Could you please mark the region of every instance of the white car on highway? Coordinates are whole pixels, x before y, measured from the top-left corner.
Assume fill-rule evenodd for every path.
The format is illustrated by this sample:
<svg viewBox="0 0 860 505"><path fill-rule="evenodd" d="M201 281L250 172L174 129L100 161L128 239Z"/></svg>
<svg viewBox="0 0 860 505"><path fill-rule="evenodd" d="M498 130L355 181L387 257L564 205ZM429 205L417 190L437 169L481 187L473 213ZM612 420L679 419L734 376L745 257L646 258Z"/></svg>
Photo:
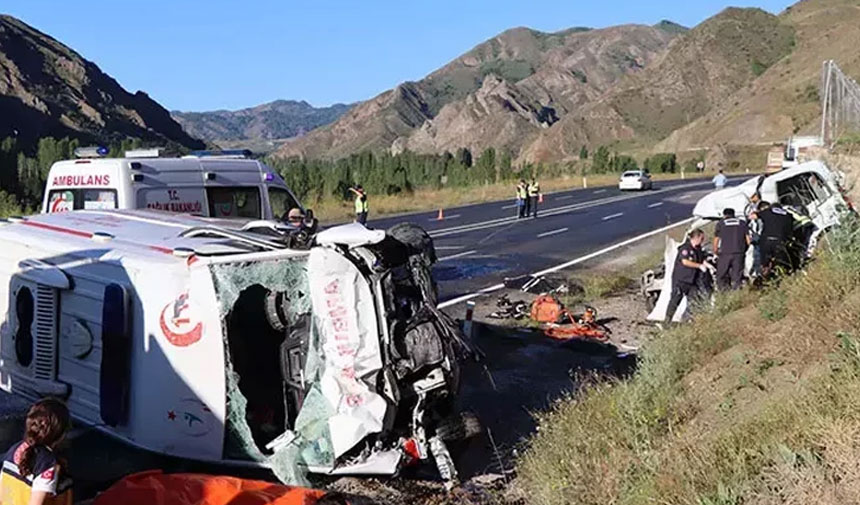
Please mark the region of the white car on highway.
<svg viewBox="0 0 860 505"><path fill-rule="evenodd" d="M652 189L652 181L649 173L641 170L626 171L622 174L619 183L619 190L648 190Z"/></svg>

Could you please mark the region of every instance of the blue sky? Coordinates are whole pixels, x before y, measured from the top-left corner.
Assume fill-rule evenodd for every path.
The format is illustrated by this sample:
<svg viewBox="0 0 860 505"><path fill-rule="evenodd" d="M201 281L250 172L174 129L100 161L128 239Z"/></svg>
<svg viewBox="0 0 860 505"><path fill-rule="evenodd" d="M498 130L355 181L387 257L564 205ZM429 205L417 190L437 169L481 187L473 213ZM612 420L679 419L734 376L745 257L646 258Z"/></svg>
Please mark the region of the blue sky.
<svg viewBox="0 0 860 505"><path fill-rule="evenodd" d="M65 43L102 68L130 91L144 90L168 109L203 110L246 107L280 98L303 99L317 106L367 99L405 80L416 80L488 38L510 27L524 26L545 31L555 31L574 26L600 27L628 23L652 24L666 18L691 27L729 5L760 7L776 14L794 2L789 0L600 0L493 0L308 1L242 0L149 0L145 2L122 0L3 0L0 11L17 17Z"/></svg>

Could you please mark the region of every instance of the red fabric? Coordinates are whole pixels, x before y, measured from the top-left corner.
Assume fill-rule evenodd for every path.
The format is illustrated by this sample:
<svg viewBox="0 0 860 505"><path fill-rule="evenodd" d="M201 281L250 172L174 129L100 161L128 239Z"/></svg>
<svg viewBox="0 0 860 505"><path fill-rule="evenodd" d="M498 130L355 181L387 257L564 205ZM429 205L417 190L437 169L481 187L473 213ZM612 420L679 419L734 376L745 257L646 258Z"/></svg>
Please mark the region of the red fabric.
<svg viewBox="0 0 860 505"><path fill-rule="evenodd" d="M531 309L531 319L538 322L545 323L556 323L560 321L565 310L562 304L555 298L549 295L541 295L534 300Z"/></svg>
<svg viewBox="0 0 860 505"><path fill-rule="evenodd" d="M95 498L94 505L269 505L313 505L326 494L324 491L280 485L262 481L248 480L224 476L215 476L199 474L164 474L160 470L129 475Z"/></svg>

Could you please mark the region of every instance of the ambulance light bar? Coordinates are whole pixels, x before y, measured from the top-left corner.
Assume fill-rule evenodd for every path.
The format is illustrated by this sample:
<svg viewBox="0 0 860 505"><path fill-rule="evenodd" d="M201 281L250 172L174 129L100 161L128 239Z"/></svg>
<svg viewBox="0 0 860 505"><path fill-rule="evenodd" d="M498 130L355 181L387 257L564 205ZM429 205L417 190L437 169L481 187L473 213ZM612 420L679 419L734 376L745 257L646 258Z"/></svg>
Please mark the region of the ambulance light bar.
<svg viewBox="0 0 860 505"><path fill-rule="evenodd" d="M194 157L208 157L231 158L249 158L252 156L252 152L247 149L233 149L231 150L208 150L192 151L189 156Z"/></svg>
<svg viewBox="0 0 860 505"><path fill-rule="evenodd" d="M74 150L74 154L76 158L98 158L103 157L107 155L109 151L106 147L102 146L93 146L91 147L79 147Z"/></svg>
<svg viewBox="0 0 860 505"><path fill-rule="evenodd" d="M140 149L125 151L125 158L159 158L163 153L164 155L165 148L160 147L158 148Z"/></svg>

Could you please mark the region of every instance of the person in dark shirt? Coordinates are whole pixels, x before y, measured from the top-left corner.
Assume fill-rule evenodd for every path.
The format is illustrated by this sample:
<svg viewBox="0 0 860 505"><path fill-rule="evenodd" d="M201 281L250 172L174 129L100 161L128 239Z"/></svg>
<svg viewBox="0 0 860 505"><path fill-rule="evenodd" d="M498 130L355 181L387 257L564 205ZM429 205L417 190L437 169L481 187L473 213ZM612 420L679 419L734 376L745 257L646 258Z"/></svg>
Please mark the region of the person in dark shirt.
<svg viewBox="0 0 860 505"><path fill-rule="evenodd" d="M713 251L718 254L716 273L716 281L719 289L736 289L740 288L744 271L746 251L751 241L748 226L745 220L736 218L734 209L726 208L723 212L723 219L717 223L713 243Z"/></svg>
<svg viewBox="0 0 860 505"><path fill-rule="evenodd" d="M762 224L762 229L760 243L760 249L762 269L762 275L766 278L773 274L777 269L792 271L792 263L788 248L788 244L793 234L793 219L789 213L778 204L771 204L764 201L759 204L758 216Z"/></svg>
<svg viewBox="0 0 860 505"><path fill-rule="evenodd" d="M672 276L672 293L666 315L666 322L671 322L675 312L683 299L687 297L689 303L695 300L699 293L698 283L700 273L709 271L711 267L704 262L704 253L701 248L705 240L704 232L698 228L690 232L688 239L678 248Z"/></svg>

